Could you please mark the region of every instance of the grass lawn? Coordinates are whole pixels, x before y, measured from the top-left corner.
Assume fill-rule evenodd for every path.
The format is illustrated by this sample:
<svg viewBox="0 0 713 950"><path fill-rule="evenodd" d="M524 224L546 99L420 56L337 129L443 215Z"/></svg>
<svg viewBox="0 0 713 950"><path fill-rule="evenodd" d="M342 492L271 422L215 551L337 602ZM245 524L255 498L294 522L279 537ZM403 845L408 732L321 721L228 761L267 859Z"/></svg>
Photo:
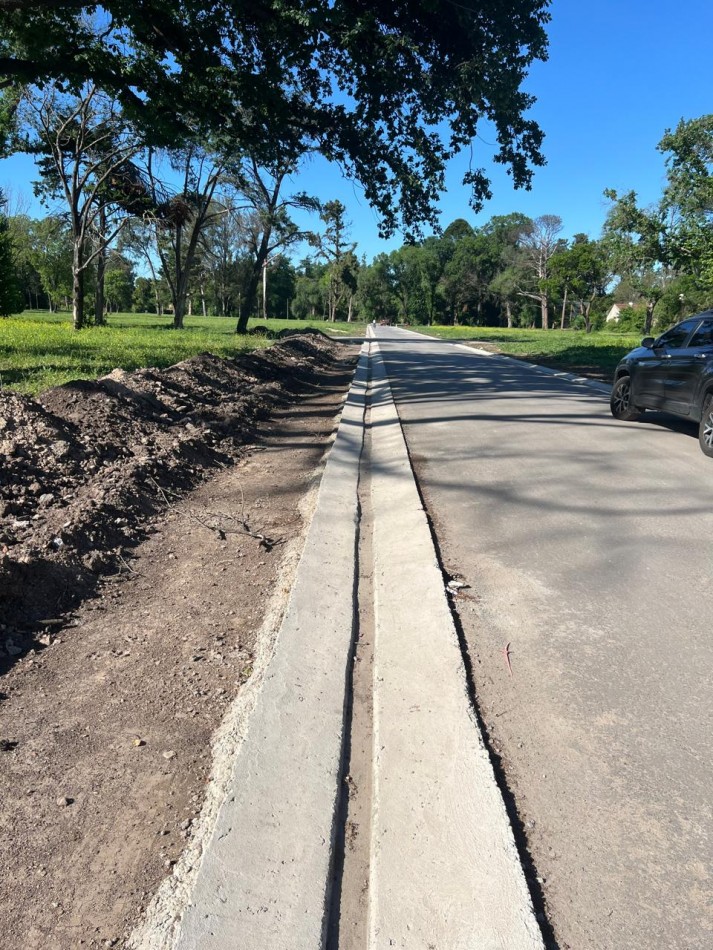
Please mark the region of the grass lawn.
<svg viewBox="0 0 713 950"><path fill-rule="evenodd" d="M466 342L479 341L488 349L532 362L610 381L615 367L624 354L641 343L641 336L636 334L613 333L604 331L587 334L581 331L506 329L485 327L419 326L410 329L444 339Z"/></svg>
<svg viewBox="0 0 713 950"><path fill-rule="evenodd" d="M235 336L235 318L205 317L186 317L184 331L174 331L171 327L171 316L161 317L150 314L111 314L108 327L89 327L77 333L72 329L71 315L32 312L0 320L0 385L30 394L36 394L50 387L78 378L95 378L117 367L130 370L146 366L166 367L201 352L207 351L226 357L269 345L270 341L265 336ZM267 320L267 326L276 332L285 327L296 329L309 326L340 334L364 334L364 324L328 323L321 321L282 320ZM265 321L255 320L250 325L265 325Z"/></svg>

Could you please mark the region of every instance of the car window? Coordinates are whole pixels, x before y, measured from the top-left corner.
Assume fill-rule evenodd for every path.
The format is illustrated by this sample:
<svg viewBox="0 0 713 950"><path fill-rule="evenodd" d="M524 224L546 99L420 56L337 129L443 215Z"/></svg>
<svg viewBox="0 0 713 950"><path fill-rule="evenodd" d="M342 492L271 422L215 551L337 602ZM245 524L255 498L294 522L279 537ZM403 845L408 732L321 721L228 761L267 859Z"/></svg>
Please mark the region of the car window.
<svg viewBox="0 0 713 950"><path fill-rule="evenodd" d="M698 319L687 320L665 332L657 341L657 346L664 346L668 348L682 348L689 334L698 323Z"/></svg>
<svg viewBox="0 0 713 950"><path fill-rule="evenodd" d="M690 341L689 347L701 347L713 345L713 320L705 320L696 331Z"/></svg>

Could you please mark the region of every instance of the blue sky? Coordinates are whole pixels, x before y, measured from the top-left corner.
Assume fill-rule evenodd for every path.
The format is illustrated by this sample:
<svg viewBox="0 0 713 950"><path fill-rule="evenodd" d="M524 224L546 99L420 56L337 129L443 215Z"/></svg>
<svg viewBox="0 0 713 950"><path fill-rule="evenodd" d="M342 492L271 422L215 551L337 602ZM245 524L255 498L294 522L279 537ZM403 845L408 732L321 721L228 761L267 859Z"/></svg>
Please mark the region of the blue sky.
<svg viewBox="0 0 713 950"><path fill-rule="evenodd" d="M655 149L666 128L675 126L681 118L693 118L713 111L713 69L710 46L713 35L713 1L701 0L601 0L585 3L574 0L553 0L549 61L533 65L526 87L539 99L531 114L544 129L547 166L536 171L532 192L514 191L504 169L490 164L489 129L484 125L475 146L474 165L492 169L494 197L477 218L468 207L466 190L459 184L469 157L463 156L452 163L447 176L447 190L441 201L442 225L462 216L474 224L483 223L492 215L520 211L533 217L545 213L561 215L567 237L581 231L597 237L607 209L601 192L608 187L622 191L634 188L646 204L658 199L664 179L663 158ZM338 169L317 158L306 165L295 185L326 200L339 197L347 207L359 253L370 259L378 252L400 246L399 235L386 242L379 240L376 219L356 184L343 180ZM22 156L0 161L0 183L31 196L32 164Z"/></svg>

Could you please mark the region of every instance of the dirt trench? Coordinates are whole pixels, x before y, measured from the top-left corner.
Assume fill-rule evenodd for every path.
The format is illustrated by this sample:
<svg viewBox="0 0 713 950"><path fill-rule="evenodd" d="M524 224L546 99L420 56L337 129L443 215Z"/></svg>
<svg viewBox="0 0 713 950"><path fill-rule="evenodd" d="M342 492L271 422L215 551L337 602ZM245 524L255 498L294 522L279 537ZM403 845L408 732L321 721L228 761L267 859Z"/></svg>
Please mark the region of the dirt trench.
<svg viewBox="0 0 713 950"><path fill-rule="evenodd" d="M5 950L121 946L192 837L212 775L212 737L227 709L251 675L257 636L267 605L285 600L319 474L353 370L357 350L317 337L294 337L259 355L226 362L205 354L165 371L116 372L95 383L70 384L45 393L37 402L8 392L0 393L0 440L5 459L0 485L3 508L0 526L0 906Z"/></svg>

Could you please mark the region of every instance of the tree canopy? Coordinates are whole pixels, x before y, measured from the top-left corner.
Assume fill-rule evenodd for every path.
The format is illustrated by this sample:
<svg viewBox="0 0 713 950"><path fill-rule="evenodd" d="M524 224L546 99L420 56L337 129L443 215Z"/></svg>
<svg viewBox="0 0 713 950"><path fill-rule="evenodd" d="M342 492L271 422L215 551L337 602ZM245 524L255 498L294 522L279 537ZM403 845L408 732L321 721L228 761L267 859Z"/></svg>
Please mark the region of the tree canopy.
<svg viewBox="0 0 713 950"><path fill-rule="evenodd" d="M337 162L364 187L366 198L378 210L383 234L435 223L435 201L442 187L446 161L473 141L481 120L492 122L497 140L496 161L507 166L516 186L529 187L533 166L543 164L540 128L526 114L534 99L521 88L532 60L546 58L549 0L395 0L388 4L366 4L361 0L253 0L249 3L216 0L207 7L203 0L107 0L100 4L61 0L0 0L0 121L9 122L19 88L52 84L75 90L88 80L117 99L149 144L170 145L190 139L251 153L260 164L293 159L314 150ZM490 182L483 168L471 168L465 176L475 209L490 195Z"/></svg>

